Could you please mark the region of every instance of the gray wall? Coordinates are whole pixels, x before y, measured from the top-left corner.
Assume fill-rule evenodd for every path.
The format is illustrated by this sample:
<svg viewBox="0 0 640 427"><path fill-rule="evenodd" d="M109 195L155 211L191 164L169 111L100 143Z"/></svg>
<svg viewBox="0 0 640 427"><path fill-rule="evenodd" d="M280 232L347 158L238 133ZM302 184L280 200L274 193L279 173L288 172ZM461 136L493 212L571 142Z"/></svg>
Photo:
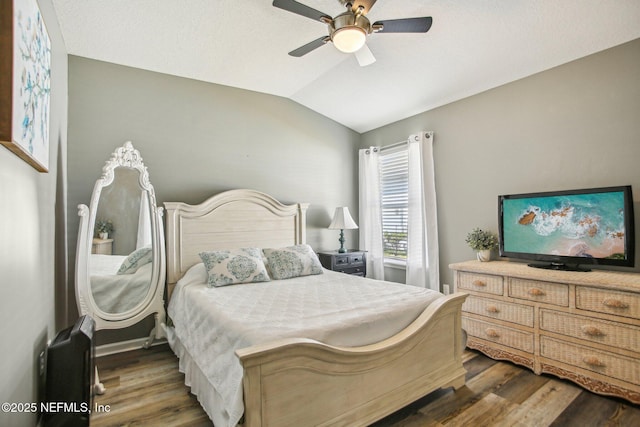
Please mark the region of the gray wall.
<svg viewBox="0 0 640 427"><path fill-rule="evenodd" d="M302 201L311 203L308 213L308 242L316 249L333 249L339 247L337 231L327 229L336 206L348 206L357 219L357 148L360 141L359 134L288 99L121 66L69 55L69 131L68 154L69 206L89 203L94 183L113 150L128 140L139 150L145 162L160 205L166 201L183 201L194 204L224 190L239 188L249 188L269 193L285 203ZM74 208L69 214L70 265L74 265L75 248L78 220ZM348 243L357 246L357 232L345 232ZM111 331L100 331L99 338L110 335Z"/></svg>
<svg viewBox="0 0 640 427"><path fill-rule="evenodd" d="M113 239L112 246L112 255L128 255L137 249L137 242L142 189L139 184L140 174L138 170L122 167L116 167L114 173L114 179L112 183L102 188L96 212L96 221L101 220L111 221L115 230L108 236ZM94 229L94 237L98 237ZM148 225L151 219L146 219Z"/></svg>
<svg viewBox="0 0 640 427"><path fill-rule="evenodd" d="M638 163L640 156L640 39L462 100L391 124L363 134L361 146L382 145L401 140L420 130L435 130L434 149L439 228L441 283L451 283L450 263L474 258L474 253L464 242L467 233L476 226L497 232L497 195L504 194L628 184L633 185L636 223L640 225L640 176ZM636 270L640 270L640 255L636 255Z"/></svg>
<svg viewBox="0 0 640 427"><path fill-rule="evenodd" d="M112 149L131 139L144 158L160 202L181 200L196 203L217 192L233 188L254 188L274 195L285 202L305 200L312 204L309 214L309 242L317 249L335 248L337 233L326 229L335 206L348 205L357 219L357 147L391 144L421 130L435 130L434 148L441 256L440 266L442 283L451 283L450 263L473 258L475 253L464 244L465 235L475 226L497 231L497 196L501 194L626 184L633 184L638 201L640 178L637 171L640 99L640 39L360 135L287 99L69 56L70 89L69 158L69 206L88 202L93 184ZM77 220L74 209L69 215L70 252L74 255ZM355 244L357 233L350 231L347 240ZM400 278L402 274L395 271L389 277Z"/></svg>
<svg viewBox="0 0 640 427"><path fill-rule="evenodd" d="M66 194L67 72L67 55L51 0L41 0L40 7L52 44L50 124L50 156L48 173L40 173L5 148L0 148L0 245L0 271L2 275L2 294L0 301L0 402L37 402L40 379L38 373L38 354L44 349L48 340L53 338L57 330L66 325L67 320L64 315L65 297L61 297L60 306L62 310L55 309L58 297L66 293L66 261L65 226ZM20 426L35 425L36 414L29 413L13 414L0 412L0 426Z"/></svg>

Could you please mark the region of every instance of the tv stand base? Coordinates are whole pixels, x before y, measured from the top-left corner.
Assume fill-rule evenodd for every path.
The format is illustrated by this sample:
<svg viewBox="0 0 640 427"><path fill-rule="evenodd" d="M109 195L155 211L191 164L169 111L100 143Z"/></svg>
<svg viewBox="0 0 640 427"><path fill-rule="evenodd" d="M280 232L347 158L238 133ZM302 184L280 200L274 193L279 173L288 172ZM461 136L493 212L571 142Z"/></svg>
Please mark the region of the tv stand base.
<svg viewBox="0 0 640 427"><path fill-rule="evenodd" d="M591 269L583 267L579 265L567 265L569 264L550 262L552 263L532 263L528 264L529 267L552 270L564 271L583 272L590 272Z"/></svg>

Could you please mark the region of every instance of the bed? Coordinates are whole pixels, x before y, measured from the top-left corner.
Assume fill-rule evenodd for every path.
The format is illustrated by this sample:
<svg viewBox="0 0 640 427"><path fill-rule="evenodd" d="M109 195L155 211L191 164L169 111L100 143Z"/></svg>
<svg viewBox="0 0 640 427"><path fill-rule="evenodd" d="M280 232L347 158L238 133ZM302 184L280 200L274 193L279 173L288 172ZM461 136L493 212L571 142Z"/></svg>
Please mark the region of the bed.
<svg viewBox="0 0 640 427"><path fill-rule="evenodd" d="M304 245L306 238L306 203L285 205L268 195L251 190L233 190L216 195L199 205L166 202L168 287L170 295L169 312L173 325L166 328L170 345L180 359L180 370L185 373L185 380L217 427L242 423L246 426L367 425L439 388L464 386L465 371L461 359L462 350L461 307L467 295L461 293L445 296L431 291L350 276L325 270L305 277L212 288L205 285L207 274L198 254L203 251L244 248L279 248ZM231 310L242 315L220 313L211 318L212 306L231 307L234 301L240 303ZM310 313L311 320L292 329L292 320ZM383 303L370 310L362 304L377 299ZM211 353L215 345L232 349L226 353ZM247 313L253 310L259 313L258 320L249 320ZM330 299L315 305L311 301L319 296ZM348 309L336 308L348 296ZM238 371L227 379L218 375ZM318 306L330 307L324 313Z"/></svg>

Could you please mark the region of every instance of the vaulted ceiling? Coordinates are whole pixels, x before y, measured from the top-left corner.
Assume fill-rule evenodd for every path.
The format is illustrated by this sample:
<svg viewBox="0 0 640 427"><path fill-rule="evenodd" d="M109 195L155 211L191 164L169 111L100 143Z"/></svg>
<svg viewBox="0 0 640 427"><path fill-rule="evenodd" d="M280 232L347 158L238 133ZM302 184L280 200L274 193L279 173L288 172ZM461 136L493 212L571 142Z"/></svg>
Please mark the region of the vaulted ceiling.
<svg viewBox="0 0 640 427"><path fill-rule="evenodd" d="M352 54L341 53L329 43L300 58L291 57L286 53L328 33L326 24L273 7L270 0L111 0L107 1L53 0L68 53L75 55L158 72L287 97L356 131L363 132L533 74L640 37L640 0L378 0L367 16L371 21L412 17L431 16L434 24L426 34L370 34L366 43L378 61L366 67L360 67ZM345 10L338 0L299 0L304 4L335 17Z"/></svg>

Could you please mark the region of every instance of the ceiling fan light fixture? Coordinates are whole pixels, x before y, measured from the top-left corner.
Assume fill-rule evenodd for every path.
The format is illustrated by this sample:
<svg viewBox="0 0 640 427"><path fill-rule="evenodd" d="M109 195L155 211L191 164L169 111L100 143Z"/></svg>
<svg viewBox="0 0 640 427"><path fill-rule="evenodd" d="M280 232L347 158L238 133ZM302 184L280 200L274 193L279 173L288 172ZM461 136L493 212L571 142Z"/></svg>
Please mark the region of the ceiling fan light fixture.
<svg viewBox="0 0 640 427"><path fill-rule="evenodd" d="M344 27L335 31L332 36L332 41L337 49L345 53L351 53L359 50L364 44L366 40L366 35L365 31L358 27L355 26L351 27Z"/></svg>
<svg viewBox="0 0 640 427"><path fill-rule="evenodd" d="M273 6L327 24L329 35L314 40L290 52L289 56L300 57L331 41L337 49L344 53L355 53L360 65L365 66L375 62L375 59L365 43L368 35L374 33L426 33L432 25L432 17L422 17L376 21L372 24L366 16L377 0L337 0L348 10L343 13L333 17L305 5L295 0L273 0Z"/></svg>

